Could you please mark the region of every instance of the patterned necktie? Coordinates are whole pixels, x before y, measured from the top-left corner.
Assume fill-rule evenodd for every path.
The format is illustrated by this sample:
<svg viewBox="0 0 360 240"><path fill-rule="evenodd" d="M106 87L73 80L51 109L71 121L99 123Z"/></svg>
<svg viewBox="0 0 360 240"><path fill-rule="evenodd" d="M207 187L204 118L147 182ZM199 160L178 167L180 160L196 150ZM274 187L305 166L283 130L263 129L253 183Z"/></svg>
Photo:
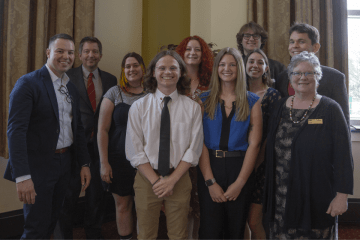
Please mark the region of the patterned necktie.
<svg viewBox="0 0 360 240"><path fill-rule="evenodd" d="M170 166L170 117L169 110L167 105L171 98L167 96L168 97L164 97L164 104L161 115L160 137L159 148L158 167L158 171L162 176L166 176L169 172Z"/></svg>
<svg viewBox="0 0 360 240"><path fill-rule="evenodd" d="M87 93L91 104L94 112L95 112L96 108L96 96L94 84L92 80L93 74L94 73L90 73L88 78L87 89Z"/></svg>

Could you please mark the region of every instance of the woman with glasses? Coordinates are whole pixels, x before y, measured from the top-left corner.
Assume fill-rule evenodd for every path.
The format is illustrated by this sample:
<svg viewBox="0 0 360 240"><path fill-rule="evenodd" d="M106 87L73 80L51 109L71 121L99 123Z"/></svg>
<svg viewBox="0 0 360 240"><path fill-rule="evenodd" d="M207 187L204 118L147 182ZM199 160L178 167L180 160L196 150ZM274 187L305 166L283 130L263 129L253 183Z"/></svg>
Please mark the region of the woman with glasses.
<svg viewBox="0 0 360 240"><path fill-rule="evenodd" d="M351 152L351 145L348 127L343 113L339 105L331 99L316 93L322 74L319 60L314 54L305 51L292 58L287 70L290 82L295 91L295 95L279 101L270 119L266 150L266 176L264 202L264 212L270 224L270 239L333 239L335 232L335 217L347 211L347 195L353 193L353 166Z"/></svg>
<svg viewBox="0 0 360 240"><path fill-rule="evenodd" d="M207 43L200 37L195 35L186 38L177 46L176 51L183 59L186 65L187 75L191 80L190 91L187 96L197 102L201 93L207 90L210 82L211 75L213 64L213 54ZM188 227L189 234L188 239L197 239L200 221L200 215L199 204L196 181L197 181L197 171L195 167L191 167L189 170L190 176L192 183L192 188L190 204L191 208L189 218L189 229Z"/></svg>
<svg viewBox="0 0 360 240"><path fill-rule="evenodd" d="M102 180L108 184L106 187L113 195L115 201L117 229L121 239L131 239L132 235L133 219L132 211L134 191L133 187L135 174L135 170L126 158L125 151L125 140L128 116L128 112L132 103L145 95L143 84L143 77L145 73L145 66L142 58L138 53L133 52L125 55L122 61L120 84L109 89L105 95L101 105L100 110L98 129L98 145L101 165L100 168Z"/></svg>
<svg viewBox="0 0 360 240"><path fill-rule="evenodd" d="M199 239L243 239L246 220L250 203L251 192L250 175L252 174L260 146L262 130L262 121L259 97L246 90L246 75L242 57L239 51L233 48L225 48L220 51L215 59L209 90L200 96L204 109L203 121L204 135L204 145L202 154L199 161L198 186L200 209L200 222Z"/></svg>
<svg viewBox="0 0 360 240"><path fill-rule="evenodd" d="M254 93L260 98L263 120L263 133L262 142L259 154L257 157L255 168L255 179L252 191L252 197L248 219L248 223L251 230L251 239L266 239L266 235L262 221L262 210L263 192L265 177L265 152L266 140L268 125L268 121L276 103L281 97L280 93L276 90L270 87L272 85L272 81L270 78L270 72L268 60L264 52L258 48L249 53L245 59L248 88L248 90Z"/></svg>
<svg viewBox="0 0 360 240"><path fill-rule="evenodd" d="M242 26L239 31L236 35L237 43L239 51L241 51L243 58L247 56L249 52L255 49L263 49L268 38L268 34L263 27L256 23L252 21ZM277 79L280 73L287 69L282 63L275 60L268 58L271 76L270 75L271 79Z"/></svg>

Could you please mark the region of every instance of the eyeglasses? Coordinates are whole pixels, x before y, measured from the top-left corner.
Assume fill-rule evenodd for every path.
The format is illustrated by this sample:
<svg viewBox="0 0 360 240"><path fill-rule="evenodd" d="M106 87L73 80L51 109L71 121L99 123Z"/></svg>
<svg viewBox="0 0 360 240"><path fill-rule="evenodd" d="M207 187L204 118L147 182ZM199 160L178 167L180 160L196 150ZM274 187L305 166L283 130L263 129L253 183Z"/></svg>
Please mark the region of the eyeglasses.
<svg viewBox="0 0 360 240"><path fill-rule="evenodd" d="M252 36L254 40L258 40L261 36L258 34L243 34L243 38L246 40L249 40Z"/></svg>
<svg viewBox="0 0 360 240"><path fill-rule="evenodd" d="M70 103L72 102L72 98L67 89L64 85L61 85L59 89L58 90L60 93L66 95L66 100L69 104Z"/></svg>
<svg viewBox="0 0 360 240"><path fill-rule="evenodd" d="M162 66L158 67L156 67L159 71L163 72L166 71L166 67ZM168 69L172 72L174 72L178 70L178 68L174 66L172 66Z"/></svg>
<svg viewBox="0 0 360 240"><path fill-rule="evenodd" d="M313 78L315 74L318 74L315 72L304 72L306 73L300 72L291 72L291 76L292 75L297 78L301 78L302 74L303 75L307 78Z"/></svg>

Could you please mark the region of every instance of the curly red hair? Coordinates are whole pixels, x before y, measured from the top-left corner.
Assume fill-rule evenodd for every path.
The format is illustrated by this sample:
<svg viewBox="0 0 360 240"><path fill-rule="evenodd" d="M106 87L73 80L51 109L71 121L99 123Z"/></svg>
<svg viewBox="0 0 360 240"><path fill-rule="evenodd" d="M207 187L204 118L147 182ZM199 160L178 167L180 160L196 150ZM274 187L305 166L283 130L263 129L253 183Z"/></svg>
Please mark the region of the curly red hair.
<svg viewBox="0 0 360 240"><path fill-rule="evenodd" d="M180 44L176 47L175 51L184 59L184 56L188 42L191 40L197 40L200 44L202 52L201 58L201 62L199 68L199 81L200 85L204 86L208 86L210 82L212 72L213 62L213 54L209 46L208 45L201 37L194 35L195 36L190 36L182 40Z"/></svg>

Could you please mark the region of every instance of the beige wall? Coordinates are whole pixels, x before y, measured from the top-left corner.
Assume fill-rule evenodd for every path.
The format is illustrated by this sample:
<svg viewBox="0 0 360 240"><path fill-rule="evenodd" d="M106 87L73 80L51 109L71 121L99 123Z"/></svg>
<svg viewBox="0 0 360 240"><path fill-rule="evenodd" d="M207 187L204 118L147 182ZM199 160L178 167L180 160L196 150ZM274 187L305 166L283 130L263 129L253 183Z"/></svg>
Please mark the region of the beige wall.
<svg viewBox="0 0 360 240"><path fill-rule="evenodd" d="M213 48L216 49L221 49L225 47L232 47L237 48L236 37L235 37L241 26L247 22L247 1L245 0L191 0L191 35L198 35L203 38L207 43L212 42L218 45Z"/></svg>
<svg viewBox="0 0 360 240"><path fill-rule="evenodd" d="M348 197L353 198L360 198L360 154L360 133L352 133L351 139L352 141L352 149L354 165L354 195Z"/></svg>
<svg viewBox="0 0 360 240"><path fill-rule="evenodd" d="M121 61L125 54L129 52L138 52L141 56L142 32L142 0L95 0L95 28L94 35L102 42L103 48L103 55L99 65L100 69L104 70L114 75L119 79L121 71Z"/></svg>
<svg viewBox="0 0 360 240"><path fill-rule="evenodd" d="M22 209L23 204L20 202L17 196L16 188L16 184L13 182L6 180L2 177L4 172L5 172L6 166L8 161L0 156L0 213L7 212L15 210Z"/></svg>

